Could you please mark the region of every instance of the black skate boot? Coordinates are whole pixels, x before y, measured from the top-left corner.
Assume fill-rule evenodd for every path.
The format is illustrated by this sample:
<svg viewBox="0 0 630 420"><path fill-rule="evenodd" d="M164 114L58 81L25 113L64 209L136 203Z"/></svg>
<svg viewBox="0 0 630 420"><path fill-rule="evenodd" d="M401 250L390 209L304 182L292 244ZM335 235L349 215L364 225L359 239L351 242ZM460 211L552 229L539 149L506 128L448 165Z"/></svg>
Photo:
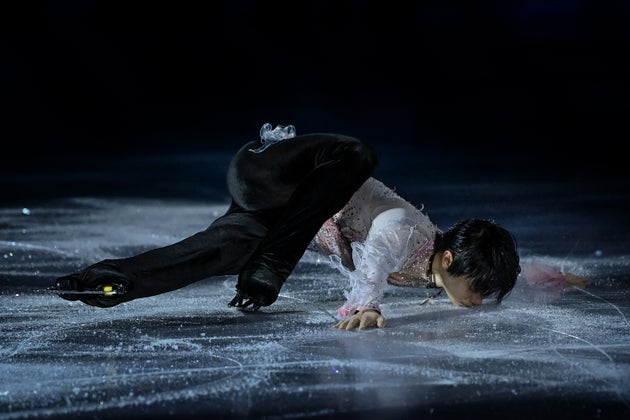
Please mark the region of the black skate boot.
<svg viewBox="0 0 630 420"><path fill-rule="evenodd" d="M90 305L100 307L109 307L114 306L128 300L123 297L130 288L130 283L126 277L118 271L116 267L105 262L99 262L79 272L58 278L55 282L55 285L49 289L57 293L59 297L71 301L81 300L83 302Z"/></svg>
<svg viewBox="0 0 630 420"><path fill-rule="evenodd" d="M292 270L288 268L277 268L286 265L271 261L270 256L262 256L256 261L251 261L239 275L237 286L237 294L228 305L239 308L248 308L252 310L257 310L262 306L268 306L272 304L276 301L282 286Z"/></svg>

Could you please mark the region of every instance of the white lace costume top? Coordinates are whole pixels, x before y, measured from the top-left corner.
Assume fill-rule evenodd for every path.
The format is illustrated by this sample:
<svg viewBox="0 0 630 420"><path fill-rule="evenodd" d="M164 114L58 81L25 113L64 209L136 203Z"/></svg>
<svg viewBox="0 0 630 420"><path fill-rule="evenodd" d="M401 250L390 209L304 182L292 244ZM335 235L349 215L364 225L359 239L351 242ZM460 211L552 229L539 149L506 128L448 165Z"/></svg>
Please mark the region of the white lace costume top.
<svg viewBox="0 0 630 420"><path fill-rule="evenodd" d="M336 214L324 224L316 236L310 249L318 251L329 257L332 265L350 279L350 290L345 292L346 302L338 311L340 316L346 316L357 310L361 310L370 308L379 310L387 283L399 286L418 287L428 284L429 280L427 272L429 260L432 254L435 235L438 229L422 211L405 200L381 182L370 177L355 193L341 211Z"/></svg>

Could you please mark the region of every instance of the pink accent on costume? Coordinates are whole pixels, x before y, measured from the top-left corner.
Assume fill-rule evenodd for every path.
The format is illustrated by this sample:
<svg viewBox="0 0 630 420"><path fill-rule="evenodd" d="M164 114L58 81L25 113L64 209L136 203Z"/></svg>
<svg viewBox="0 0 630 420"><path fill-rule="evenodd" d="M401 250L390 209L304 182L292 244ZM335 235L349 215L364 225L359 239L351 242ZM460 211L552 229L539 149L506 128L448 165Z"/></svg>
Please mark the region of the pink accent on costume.
<svg viewBox="0 0 630 420"><path fill-rule="evenodd" d="M346 304L345 304L339 308L338 309L338 315L341 317L345 317L350 316L353 311L353 308Z"/></svg>
<svg viewBox="0 0 630 420"><path fill-rule="evenodd" d="M349 269L354 270L354 265L352 260L351 249L347 241L343 236L335 220L338 216L336 215L332 218L327 220L317 233L315 239L316 242L319 246L320 250L325 256L338 255L341 259L342 264Z"/></svg>
<svg viewBox="0 0 630 420"><path fill-rule="evenodd" d="M340 317L347 317L355 313L355 311L359 311L372 310L377 311L380 315L381 311L379 307L365 306L361 305L354 307L351 306L347 304L345 304L339 308L337 312Z"/></svg>

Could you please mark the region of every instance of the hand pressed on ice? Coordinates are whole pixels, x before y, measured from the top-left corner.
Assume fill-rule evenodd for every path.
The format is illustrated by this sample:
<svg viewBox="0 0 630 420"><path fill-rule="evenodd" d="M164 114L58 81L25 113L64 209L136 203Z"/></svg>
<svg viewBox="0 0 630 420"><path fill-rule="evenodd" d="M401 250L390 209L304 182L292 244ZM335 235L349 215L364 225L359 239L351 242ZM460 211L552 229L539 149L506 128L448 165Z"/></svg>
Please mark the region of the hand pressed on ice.
<svg viewBox="0 0 630 420"><path fill-rule="evenodd" d="M353 315L341 321L334 325L334 328L347 330L348 331L354 330L358 327L359 330L363 330L367 328L372 328L377 327L382 329L385 325L385 319L379 312L369 309L367 310L360 311Z"/></svg>
<svg viewBox="0 0 630 420"><path fill-rule="evenodd" d="M591 277L584 276L578 276L571 273L565 273L565 280L564 289L568 291L575 289L573 288L583 289L587 287L592 281Z"/></svg>

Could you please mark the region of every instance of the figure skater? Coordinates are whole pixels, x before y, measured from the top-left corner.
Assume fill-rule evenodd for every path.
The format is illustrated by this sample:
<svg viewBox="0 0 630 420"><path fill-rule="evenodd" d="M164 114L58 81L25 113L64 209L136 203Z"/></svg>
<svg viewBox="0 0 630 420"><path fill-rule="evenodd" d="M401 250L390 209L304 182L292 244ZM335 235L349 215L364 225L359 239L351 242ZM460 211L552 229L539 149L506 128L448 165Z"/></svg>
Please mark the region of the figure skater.
<svg viewBox="0 0 630 420"><path fill-rule="evenodd" d="M264 124L259 139L245 144L232 159L227 172L227 187L232 199L229 209L206 229L176 243L126 258L102 260L76 273L58 278L52 288L64 299L81 301L89 305L106 308L136 299L165 293L213 276L238 275L235 296L227 305L249 310L256 310L275 302L283 285L307 249L318 251L329 258L331 264L349 278L351 288L338 312L341 319L334 327L347 330L382 327L386 324L380 308L386 284L443 289L453 304L466 307L480 305L484 299L493 296L498 304L513 289L520 271L516 240L511 233L491 220L472 219L460 221L446 231L439 230L424 213L372 176L377 164L377 156L370 146L356 138L335 134L321 133L296 136L295 127Z"/></svg>

